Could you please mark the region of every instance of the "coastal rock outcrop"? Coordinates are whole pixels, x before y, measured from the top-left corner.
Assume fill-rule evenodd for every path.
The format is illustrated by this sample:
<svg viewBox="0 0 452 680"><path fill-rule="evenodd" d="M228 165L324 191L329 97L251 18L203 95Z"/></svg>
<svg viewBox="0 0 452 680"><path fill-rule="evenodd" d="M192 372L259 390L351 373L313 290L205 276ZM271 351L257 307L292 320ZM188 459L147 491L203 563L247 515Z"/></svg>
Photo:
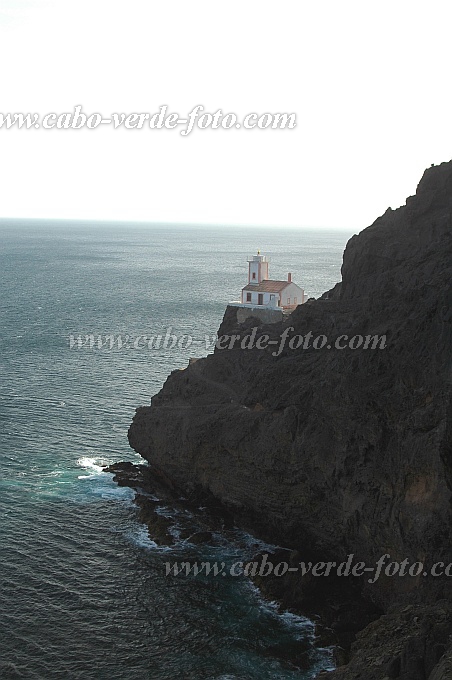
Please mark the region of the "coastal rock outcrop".
<svg viewBox="0 0 452 680"><path fill-rule="evenodd" d="M369 227L349 240L344 253L341 282L318 299L302 305L280 323L266 325L252 319L240 325L235 308L228 307L218 335L237 337L181 371L174 371L149 406L138 408L129 432L130 445L148 461L154 472L184 494L207 494L219 501L242 523L264 537L313 560L341 562L353 553L354 562L374 566L383 554L387 562L423 563L422 571L403 576L382 572L372 584L372 575L359 578L360 593L385 614L364 631L353 644L350 663L334 672L338 678L437 678L440 666L450 664L450 576L431 576L432 565L452 563L451 534L452 435L452 161L428 169L404 207L387 211ZM428 626L436 602L441 612L441 641L435 642L434 625ZM382 633L390 620L393 632L390 650ZM359 657L364 648L370 652L360 666Z"/></svg>

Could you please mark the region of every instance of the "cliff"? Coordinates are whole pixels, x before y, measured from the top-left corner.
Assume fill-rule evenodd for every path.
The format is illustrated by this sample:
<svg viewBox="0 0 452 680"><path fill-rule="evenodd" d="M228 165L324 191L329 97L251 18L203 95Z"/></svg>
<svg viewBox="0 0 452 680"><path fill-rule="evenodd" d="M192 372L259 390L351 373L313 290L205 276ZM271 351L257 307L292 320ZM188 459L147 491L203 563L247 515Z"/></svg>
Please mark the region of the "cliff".
<svg viewBox="0 0 452 680"><path fill-rule="evenodd" d="M219 335L237 335L232 348L220 349L182 371L173 372L149 407L138 408L129 432L129 442L164 480L185 493L209 495L219 501L243 523L267 538L317 560L341 562L352 552L355 561L373 565L386 553L392 561L424 562L427 572L435 562L452 563L451 535L452 431L451 421L452 333L452 161L426 170L414 195L399 210L388 209L375 223L349 240L344 253L341 282L319 299L298 307L287 320L267 326L256 320L238 323L235 308L227 308ZM362 577L357 586L385 615L364 631L353 646L350 664L334 672L337 678L439 678L437 662L447 664L445 653L450 628L450 577L390 576L383 574L372 584ZM386 337L377 347L335 348L336 339L345 335L349 338L372 336ZM381 656L368 656L362 671L362 650L366 648L366 634L380 638ZM240 343L258 325L254 338L269 336L265 349L242 349ZM325 347L299 346L299 337L311 333L310 337L327 336ZM411 611L417 622L401 625L403 611ZM378 625L396 631L386 643ZM435 627L440 619L443 623L440 633Z"/></svg>

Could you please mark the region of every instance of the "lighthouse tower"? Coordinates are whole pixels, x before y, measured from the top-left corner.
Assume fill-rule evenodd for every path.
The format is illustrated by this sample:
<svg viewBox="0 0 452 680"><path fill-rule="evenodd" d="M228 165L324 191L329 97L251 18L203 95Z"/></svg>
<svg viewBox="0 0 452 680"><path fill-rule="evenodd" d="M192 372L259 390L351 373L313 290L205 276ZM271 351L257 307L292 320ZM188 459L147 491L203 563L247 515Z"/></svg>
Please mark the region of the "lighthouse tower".
<svg viewBox="0 0 452 680"><path fill-rule="evenodd" d="M258 285L263 281L268 279L268 273L269 261L268 257L260 254L260 250L258 250L258 254L254 256L248 257L249 269L248 283Z"/></svg>

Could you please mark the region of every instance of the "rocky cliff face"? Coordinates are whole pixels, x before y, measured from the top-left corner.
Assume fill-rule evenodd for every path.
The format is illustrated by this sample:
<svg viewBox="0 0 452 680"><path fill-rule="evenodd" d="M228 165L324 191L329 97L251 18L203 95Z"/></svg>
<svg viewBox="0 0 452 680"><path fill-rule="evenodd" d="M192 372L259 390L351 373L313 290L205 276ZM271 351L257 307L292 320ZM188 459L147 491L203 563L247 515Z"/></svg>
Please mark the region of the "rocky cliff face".
<svg viewBox="0 0 452 680"><path fill-rule="evenodd" d="M161 392L152 399L152 406L139 408L128 433L131 446L142 455L159 475L184 493L208 492L261 535L316 559L340 562L350 554L370 567L386 552L395 561L423 562L428 570L434 562L451 563L452 403L452 162L429 168L405 206L386 213L348 242L344 254L341 283L319 299L298 307L287 320L267 326L251 319L239 325L234 308L227 309L219 334L238 335L231 349L217 349L214 354L170 375ZM383 575L373 584L361 578L362 592L385 611L449 599L451 578L414 576L390 577ZM402 660L404 640L390 653L393 665L386 677L427 678L435 665L426 650L415 676ZM386 336L385 347L335 349L335 339L341 336ZM264 349L241 349L240 343L258 325L254 341L266 334L273 343ZM367 674L340 677L384 678L386 672L379 668L373 676L368 667ZM322 349L312 347L312 338L322 335L329 339ZM310 334L311 341L299 346L299 337Z"/></svg>

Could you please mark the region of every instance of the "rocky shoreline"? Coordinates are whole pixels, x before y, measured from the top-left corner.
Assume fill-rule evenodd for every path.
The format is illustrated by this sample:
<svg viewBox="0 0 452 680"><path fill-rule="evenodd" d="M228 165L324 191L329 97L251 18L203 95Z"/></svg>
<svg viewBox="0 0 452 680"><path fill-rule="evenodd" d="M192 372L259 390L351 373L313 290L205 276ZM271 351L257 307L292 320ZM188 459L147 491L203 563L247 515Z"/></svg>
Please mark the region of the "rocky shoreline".
<svg viewBox="0 0 452 680"><path fill-rule="evenodd" d="M119 485L131 488L135 491L134 501L138 509L137 519L147 527L149 538L158 545L170 547L184 539L192 546L215 547L218 534L224 537L230 536L240 529L231 513L211 496L194 494L188 498L183 497L154 471L150 465L139 465L128 462L120 462L103 468L104 472L114 474L113 480ZM287 611L307 617L315 623L317 648L335 647L334 659L341 664L348 656L348 652L357 632L380 615L381 611L361 597L358 584L351 579L344 584L337 579L314 579L307 576L302 579L292 574L264 577L251 570L249 577L267 599L279 603L281 611ZM256 549L244 563L245 567L260 566L262 562L275 566L283 562L293 567L298 566L299 560L307 557L294 550L268 545L265 552ZM309 669L309 658L304 659L305 651L290 660L294 667ZM172 508L171 516L160 513L160 508ZM176 516L178 528L176 538L173 531Z"/></svg>
<svg viewBox="0 0 452 680"><path fill-rule="evenodd" d="M258 337L280 338L290 326L292 334L327 336L384 335L387 339L384 349L284 349L277 357L268 349L221 349L181 371L173 372L150 406L138 408L129 432L130 445L149 462L150 474L164 486L191 499L209 499L235 521L258 536L291 550L291 559L340 562L352 553L356 561L374 566L385 553L395 562L422 563L428 574L434 563L451 564L452 402L452 166L451 162L429 168L406 205L394 211L390 209L373 224L349 241L344 253L341 282L319 299L298 307L288 319L268 326L255 319L239 324L234 308L227 309L218 335L233 334L243 338L256 326ZM367 579L309 578L261 579L261 587L284 604L309 614L313 602L326 625L334 629L339 641L338 667L328 678L431 680L451 677L452 628L450 576L392 576L383 574L372 585Z"/></svg>

